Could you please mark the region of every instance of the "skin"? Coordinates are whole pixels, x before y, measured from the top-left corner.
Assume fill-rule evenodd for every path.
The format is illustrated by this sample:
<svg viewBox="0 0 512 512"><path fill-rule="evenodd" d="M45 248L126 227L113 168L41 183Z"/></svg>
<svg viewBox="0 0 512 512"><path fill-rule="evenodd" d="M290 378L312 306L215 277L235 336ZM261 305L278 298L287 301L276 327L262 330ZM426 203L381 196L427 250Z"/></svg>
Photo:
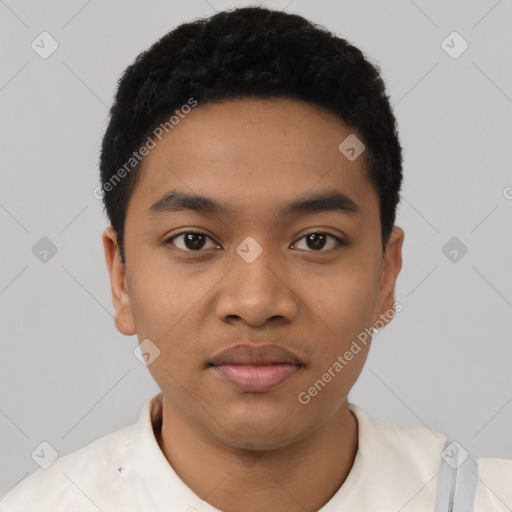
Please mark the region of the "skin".
<svg viewBox="0 0 512 512"><path fill-rule="evenodd" d="M110 275L116 326L124 334L152 340L162 353L147 367L163 393L163 419L161 431L155 433L162 451L180 478L201 498L225 512L262 510L289 511L319 510L334 495L349 474L357 451L358 422L348 408L348 394L361 372L371 343L367 344L306 406L298 402L298 394L309 389L365 329L372 326L393 308L395 284L402 262L403 229L395 227L383 256L378 196L366 175L364 154L351 162L337 148L352 131L327 111L307 103L284 99L239 99L218 104L197 106L144 157L141 177L129 202L125 227L126 266L120 262L116 233L110 226L103 233L105 256ZM265 393L244 393L204 365L220 350L242 342L279 344L293 352L305 365L294 376ZM348 215L340 211L304 214L279 220L275 213L285 202L316 192L333 190L347 194L360 208L360 215ZM201 215L196 212L182 211L151 217L145 211L167 191L173 190L212 197L237 211L233 216ZM235 250L250 235L264 250L250 265ZM183 229L208 235L198 253L182 236L169 243L169 238ZM311 233L327 233L340 237L347 245L338 246L329 236L323 248L304 237Z"/></svg>

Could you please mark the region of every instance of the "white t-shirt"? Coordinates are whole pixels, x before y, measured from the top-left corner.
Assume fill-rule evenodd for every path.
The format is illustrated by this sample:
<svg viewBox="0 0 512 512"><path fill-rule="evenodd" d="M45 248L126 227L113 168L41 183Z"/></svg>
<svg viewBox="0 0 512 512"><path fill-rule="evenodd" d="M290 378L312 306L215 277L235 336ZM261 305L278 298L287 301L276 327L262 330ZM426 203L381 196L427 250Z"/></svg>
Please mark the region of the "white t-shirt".
<svg viewBox="0 0 512 512"><path fill-rule="evenodd" d="M161 422L162 406L162 393L157 393L146 402L136 424L118 430L58 459L46 469L39 469L18 484L0 500L0 512L136 512L176 511L191 512L218 512L218 510L202 500L180 479L161 451L154 434L153 425ZM375 420L359 407L349 404L357 419L359 443L354 463L348 476L337 492L319 512L347 511L352 512L413 512L434 511L437 478L445 437L424 427L399 425ZM479 476L474 510L478 512L503 512L512 510L512 460L500 459L478 459Z"/></svg>

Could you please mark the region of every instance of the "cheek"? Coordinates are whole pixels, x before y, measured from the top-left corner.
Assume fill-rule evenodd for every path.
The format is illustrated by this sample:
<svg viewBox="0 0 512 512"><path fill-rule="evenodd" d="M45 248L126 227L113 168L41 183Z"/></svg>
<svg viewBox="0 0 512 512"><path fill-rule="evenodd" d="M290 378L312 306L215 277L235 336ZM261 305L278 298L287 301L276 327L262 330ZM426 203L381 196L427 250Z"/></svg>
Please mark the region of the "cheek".
<svg viewBox="0 0 512 512"><path fill-rule="evenodd" d="M343 279L341 278L323 293L318 292L318 299L315 306L316 310L311 316L311 321L315 323L310 332L315 344L311 357L308 377L299 391L302 395L296 396L300 403L307 407L314 417L319 416L328 417L334 413L347 396L360 374L367 358L371 343L371 330L374 310L377 304L375 290L366 280L361 281L353 273L351 278Z"/></svg>
<svg viewBox="0 0 512 512"><path fill-rule="evenodd" d="M205 296L216 281L205 276L201 279L191 279L182 272L177 271L161 260L155 259L150 263L135 269L136 280L132 284L131 304L138 337L141 342L149 338L160 350L159 358L148 368L158 382L166 379L165 369L178 377L192 366L199 366L197 354L197 343L205 338L201 333L202 324L205 320L204 302ZM197 316L201 315L201 322Z"/></svg>
<svg viewBox="0 0 512 512"><path fill-rule="evenodd" d="M308 314L312 323L310 335L314 337L315 344L311 359L311 377L304 391L308 394L309 385L315 388L310 390L313 396L316 392L319 398L314 401L323 404L326 408L328 403L334 404L347 394L357 379L364 365L371 342L371 335L375 311L378 305L379 271L377 264L366 261L342 265L337 272L331 272L329 278L314 276L309 277L309 292Z"/></svg>
<svg viewBox="0 0 512 512"><path fill-rule="evenodd" d="M379 267L358 263L344 266L329 272L329 276L309 275L306 281L302 275L302 294L307 307L311 310L312 318L325 333L326 341L340 348L350 339L357 336L364 329L371 326L378 303L379 279Z"/></svg>
<svg viewBox="0 0 512 512"><path fill-rule="evenodd" d="M186 315L201 298L201 288L194 285L194 281L184 280L183 276L164 262L161 258L151 260L147 258L147 264L139 264L133 269L132 276L137 276L132 279L131 288L132 292L130 300L138 336L142 339L147 338L159 340L164 340L179 327Z"/></svg>

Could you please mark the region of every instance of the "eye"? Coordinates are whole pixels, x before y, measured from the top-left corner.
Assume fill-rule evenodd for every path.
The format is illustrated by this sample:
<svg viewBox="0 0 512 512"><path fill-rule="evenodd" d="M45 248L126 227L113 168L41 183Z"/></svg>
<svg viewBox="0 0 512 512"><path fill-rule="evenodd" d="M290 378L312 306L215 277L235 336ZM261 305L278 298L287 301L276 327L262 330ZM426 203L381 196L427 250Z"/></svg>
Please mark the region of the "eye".
<svg viewBox="0 0 512 512"><path fill-rule="evenodd" d="M205 244L208 239L213 243L213 248L219 248L218 244L214 243L212 239L207 235L203 233L199 232L191 231L186 231L174 235L165 242L166 244L171 243L175 245L181 249L188 252L198 252L205 247ZM179 240L179 244L174 242Z"/></svg>
<svg viewBox="0 0 512 512"><path fill-rule="evenodd" d="M328 233L318 232L313 232L303 236L299 241L304 239L306 240L306 244L310 246L314 252L328 252L338 246L346 245L341 239L334 235ZM334 241L326 250L322 251L326 245L326 242L329 238ZM306 246L306 251L308 248Z"/></svg>
<svg viewBox="0 0 512 512"><path fill-rule="evenodd" d="M210 241L210 248L221 248L218 244L214 242L212 238L204 233L193 231L185 231L174 235L164 242L167 244L171 243L180 249L187 252L201 252L202 249L208 249L207 242ZM314 252L328 252L338 246L346 245L339 237L328 233L320 232L312 232L302 237L299 241L305 240L307 245L306 250L311 250ZM327 243L328 239L332 240L330 248ZM301 248L295 244L291 247Z"/></svg>

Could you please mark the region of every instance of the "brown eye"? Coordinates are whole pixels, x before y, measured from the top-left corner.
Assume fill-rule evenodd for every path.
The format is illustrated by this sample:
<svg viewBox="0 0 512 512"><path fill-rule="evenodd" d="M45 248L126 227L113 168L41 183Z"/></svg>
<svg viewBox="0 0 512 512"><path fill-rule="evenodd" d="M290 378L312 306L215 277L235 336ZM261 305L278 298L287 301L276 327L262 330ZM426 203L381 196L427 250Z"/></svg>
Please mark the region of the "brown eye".
<svg viewBox="0 0 512 512"><path fill-rule="evenodd" d="M166 243L171 243L181 249L188 252L197 252L204 248L207 244L208 240L212 242L213 248L218 247L209 236L203 233L197 232L187 231L175 235L170 238ZM178 243L174 242L178 241Z"/></svg>
<svg viewBox="0 0 512 512"><path fill-rule="evenodd" d="M339 245L344 245L341 239L331 234L327 233L317 232L313 232L304 236L299 240L305 240L307 245L306 249L314 250L312 251L317 252L326 252L329 250L334 248ZM329 238L334 241L329 247L328 242ZM327 250L323 250L326 246L327 246Z"/></svg>

